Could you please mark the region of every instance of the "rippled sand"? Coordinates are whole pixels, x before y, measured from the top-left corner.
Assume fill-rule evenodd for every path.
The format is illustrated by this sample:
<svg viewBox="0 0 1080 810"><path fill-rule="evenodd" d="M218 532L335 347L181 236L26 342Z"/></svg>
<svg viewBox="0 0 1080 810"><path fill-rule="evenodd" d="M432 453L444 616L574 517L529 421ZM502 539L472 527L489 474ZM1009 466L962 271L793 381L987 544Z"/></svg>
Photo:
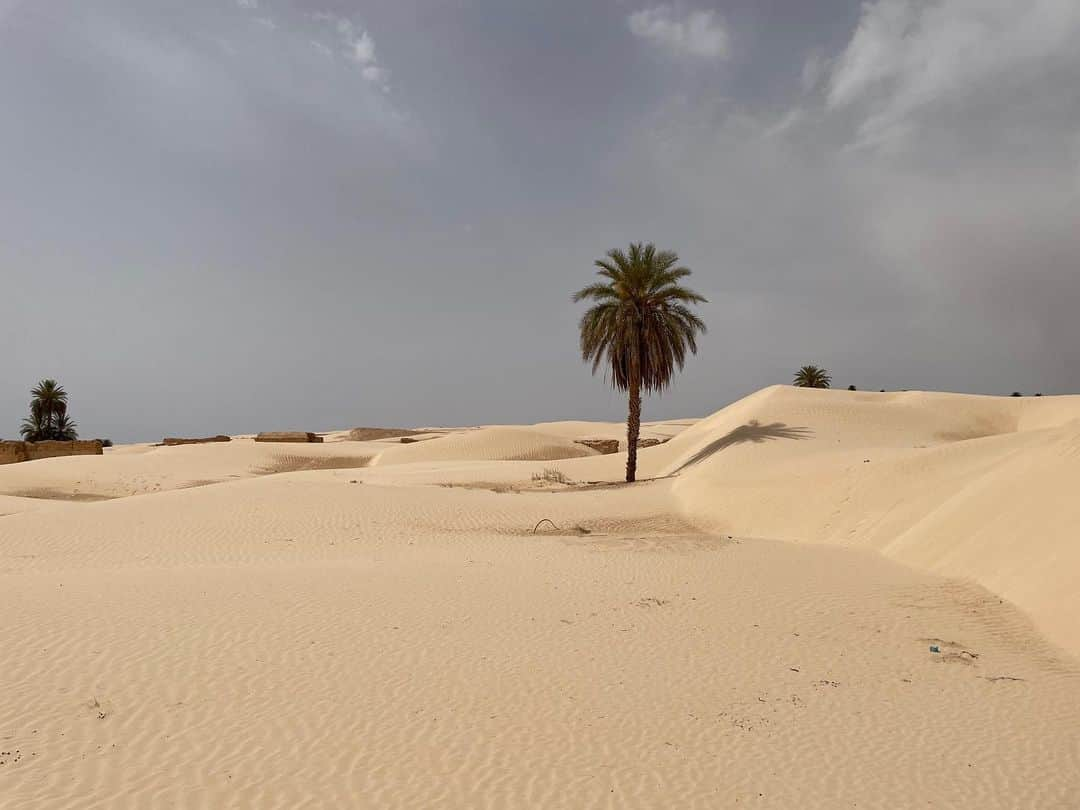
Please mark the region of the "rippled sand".
<svg viewBox="0 0 1080 810"><path fill-rule="evenodd" d="M631 486L583 484L617 479L624 457L591 455L552 461L552 450L580 436L618 436L619 426L576 423L458 432L410 445L388 440L274 448L239 440L222 445L118 448L102 458L56 459L0 469L0 760L0 806L16 808L281 807L621 808L810 807L1070 808L1080 806L1080 665L1070 644L1077 614L1054 616L1031 593L1068 591L1060 582L1079 573L1061 527L1073 519L1049 475L1077 484L1070 400L1049 400L1042 413L978 399L865 401L847 394L769 389L703 421L652 425L669 443L642 451L643 472L658 479ZM1024 545L1005 542L994 527L1024 513ZM1010 588L1028 602L1020 608L1000 595ZM553 466L571 483L542 480Z"/></svg>

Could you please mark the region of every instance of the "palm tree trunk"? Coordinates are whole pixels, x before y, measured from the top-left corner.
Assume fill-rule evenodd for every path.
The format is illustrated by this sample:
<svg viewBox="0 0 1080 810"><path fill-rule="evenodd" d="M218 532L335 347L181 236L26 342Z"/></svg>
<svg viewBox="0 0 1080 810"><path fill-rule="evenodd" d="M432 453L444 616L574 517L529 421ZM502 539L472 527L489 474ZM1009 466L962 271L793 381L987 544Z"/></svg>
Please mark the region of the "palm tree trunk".
<svg viewBox="0 0 1080 810"><path fill-rule="evenodd" d="M626 482L634 482L636 477L637 455L637 448L640 429L641 413L640 373L633 373L629 382L629 402L627 426L627 445Z"/></svg>

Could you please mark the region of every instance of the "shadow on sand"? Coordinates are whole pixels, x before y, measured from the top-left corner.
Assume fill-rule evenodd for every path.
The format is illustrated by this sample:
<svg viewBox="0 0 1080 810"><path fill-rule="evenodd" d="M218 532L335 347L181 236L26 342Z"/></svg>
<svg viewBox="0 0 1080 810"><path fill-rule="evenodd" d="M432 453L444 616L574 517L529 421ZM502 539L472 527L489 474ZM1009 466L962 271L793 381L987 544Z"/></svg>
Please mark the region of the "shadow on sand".
<svg viewBox="0 0 1080 810"><path fill-rule="evenodd" d="M695 465L724 449L733 445L749 442L758 443L779 439L804 440L812 437L814 431L805 427L792 427L780 422L762 424L757 420L751 420L705 446L676 469L673 474L677 474L688 467Z"/></svg>

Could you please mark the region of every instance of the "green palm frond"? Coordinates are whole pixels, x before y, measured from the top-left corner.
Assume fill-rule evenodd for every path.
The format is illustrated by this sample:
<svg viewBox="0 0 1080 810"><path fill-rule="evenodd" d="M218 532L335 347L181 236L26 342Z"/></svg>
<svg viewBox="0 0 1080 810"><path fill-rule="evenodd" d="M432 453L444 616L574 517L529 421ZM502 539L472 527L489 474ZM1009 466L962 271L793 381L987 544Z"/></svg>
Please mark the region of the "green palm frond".
<svg viewBox="0 0 1080 810"><path fill-rule="evenodd" d="M24 441L40 441L46 438L48 431L47 427L41 418L40 414L32 413L30 417L24 419L20 427L20 435Z"/></svg>
<svg viewBox="0 0 1080 810"><path fill-rule="evenodd" d="M57 419L53 427L52 438L56 440L67 441L73 441L78 438L77 425L72 419L65 414L61 414Z"/></svg>
<svg viewBox="0 0 1080 810"><path fill-rule="evenodd" d="M615 248L595 262L599 276L606 280L588 285L573 295L574 302L587 300L595 303L582 317L580 323L580 346L583 359L590 364L594 373L603 365L616 389L628 390L633 365L640 365L640 387L646 392L660 391L669 386L675 371L683 368L687 355L697 353L697 337L707 330L704 323L688 306L708 302L703 296L679 283L691 274L689 268L678 266L678 255L672 251L658 251L653 244L633 243L626 252Z"/></svg>
<svg viewBox="0 0 1080 810"><path fill-rule="evenodd" d="M800 368L794 376L793 384L797 387L827 389L831 387L831 378L827 371L823 368L811 365L807 365Z"/></svg>

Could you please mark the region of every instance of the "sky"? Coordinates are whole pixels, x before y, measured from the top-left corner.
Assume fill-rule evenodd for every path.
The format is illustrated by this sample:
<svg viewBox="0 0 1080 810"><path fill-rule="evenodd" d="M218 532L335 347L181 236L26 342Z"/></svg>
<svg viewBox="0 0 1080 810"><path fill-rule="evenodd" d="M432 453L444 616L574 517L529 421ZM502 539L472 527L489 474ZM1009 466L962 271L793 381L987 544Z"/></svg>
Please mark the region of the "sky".
<svg viewBox="0 0 1080 810"><path fill-rule="evenodd" d="M50 376L64 384L82 436L128 441L263 430L625 419L626 400L579 360L573 291L592 281L595 258L637 240L677 251L701 294L709 333L668 392L645 401L645 419L706 415L763 386L786 382L801 364L825 365L837 387L943 390L991 394L1080 392L1080 11L1077 0L708 0L662 3L596 0L187 0L183 5L114 0L0 0L0 347L0 436L15 437L35 381Z"/></svg>

